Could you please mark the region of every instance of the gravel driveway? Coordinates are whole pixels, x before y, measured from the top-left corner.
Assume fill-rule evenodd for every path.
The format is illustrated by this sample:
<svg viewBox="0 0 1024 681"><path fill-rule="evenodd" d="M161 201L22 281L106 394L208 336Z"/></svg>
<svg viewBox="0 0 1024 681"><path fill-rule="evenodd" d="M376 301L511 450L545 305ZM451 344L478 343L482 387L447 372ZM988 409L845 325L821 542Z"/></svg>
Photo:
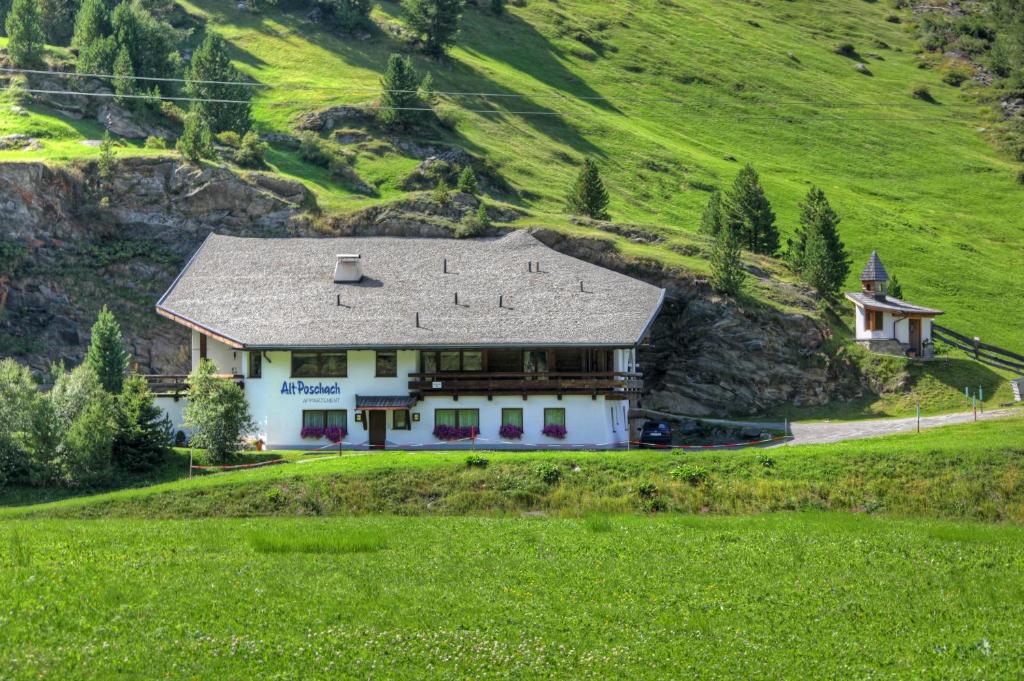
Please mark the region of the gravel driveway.
<svg viewBox="0 0 1024 681"><path fill-rule="evenodd" d="M828 443L886 435L916 430L917 417L907 418L805 423L795 422L790 425L794 439L786 444L805 444ZM973 413L963 412L921 418L921 429L970 422L974 420ZM1001 409L978 414L978 420L991 419L1024 413L1022 409Z"/></svg>

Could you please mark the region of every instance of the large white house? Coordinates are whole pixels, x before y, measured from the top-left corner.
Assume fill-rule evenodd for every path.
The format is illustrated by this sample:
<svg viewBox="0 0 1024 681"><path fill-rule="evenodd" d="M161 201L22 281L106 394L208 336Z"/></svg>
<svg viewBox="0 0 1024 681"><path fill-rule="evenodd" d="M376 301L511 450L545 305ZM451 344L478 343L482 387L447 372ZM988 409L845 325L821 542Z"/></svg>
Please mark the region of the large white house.
<svg viewBox="0 0 1024 681"><path fill-rule="evenodd" d="M192 367L205 358L242 385L258 430L252 436L271 448L327 448L340 439L344 448L470 447L505 448L563 445L593 448L620 447L629 440L629 408L642 386L635 353L663 304L665 290L551 250L525 231L515 231L499 239L471 240L372 237L259 239L210 235L156 306L159 314L192 329ZM156 380L160 402L179 429L184 402L183 376Z"/></svg>
<svg viewBox="0 0 1024 681"><path fill-rule="evenodd" d="M889 276L877 252L873 252L860 277L862 291L844 294L854 304L856 311L856 340L872 351L888 354L931 357L933 353L932 332L932 323L935 317L944 314L941 310L919 306L888 295Z"/></svg>

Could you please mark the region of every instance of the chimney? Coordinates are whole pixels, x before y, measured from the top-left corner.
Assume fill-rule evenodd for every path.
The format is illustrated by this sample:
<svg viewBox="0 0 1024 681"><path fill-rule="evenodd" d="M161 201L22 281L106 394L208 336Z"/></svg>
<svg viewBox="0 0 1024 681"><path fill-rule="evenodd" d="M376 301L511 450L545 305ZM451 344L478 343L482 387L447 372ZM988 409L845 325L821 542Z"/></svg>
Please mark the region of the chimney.
<svg viewBox="0 0 1024 681"><path fill-rule="evenodd" d="M358 254L338 254L336 267L334 273L334 283L353 283L358 282L362 279L361 262L361 256Z"/></svg>

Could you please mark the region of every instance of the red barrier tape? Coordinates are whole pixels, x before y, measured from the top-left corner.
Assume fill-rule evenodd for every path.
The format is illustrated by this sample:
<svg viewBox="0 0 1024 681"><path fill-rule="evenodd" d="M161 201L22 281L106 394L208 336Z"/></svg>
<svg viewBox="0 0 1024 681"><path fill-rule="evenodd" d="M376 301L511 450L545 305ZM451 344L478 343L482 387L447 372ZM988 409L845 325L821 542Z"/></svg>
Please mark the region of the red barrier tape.
<svg viewBox="0 0 1024 681"><path fill-rule="evenodd" d="M631 441L631 444L644 448L667 450L672 450L676 449L685 450L694 450L724 448L732 448L757 446L775 443L793 439L794 436L779 436L762 440L757 440L740 442L702 445L662 445L651 443L645 443L638 441Z"/></svg>

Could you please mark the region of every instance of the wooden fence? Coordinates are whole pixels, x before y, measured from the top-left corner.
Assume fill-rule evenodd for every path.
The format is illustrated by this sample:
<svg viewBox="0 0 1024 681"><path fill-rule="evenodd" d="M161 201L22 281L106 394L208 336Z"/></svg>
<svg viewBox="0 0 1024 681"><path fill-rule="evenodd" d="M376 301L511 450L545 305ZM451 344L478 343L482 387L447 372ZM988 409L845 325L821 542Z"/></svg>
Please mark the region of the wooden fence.
<svg viewBox="0 0 1024 681"><path fill-rule="evenodd" d="M963 350L980 362L1003 370L1024 372L1024 356L961 334L938 324L933 324L933 338L950 346Z"/></svg>

